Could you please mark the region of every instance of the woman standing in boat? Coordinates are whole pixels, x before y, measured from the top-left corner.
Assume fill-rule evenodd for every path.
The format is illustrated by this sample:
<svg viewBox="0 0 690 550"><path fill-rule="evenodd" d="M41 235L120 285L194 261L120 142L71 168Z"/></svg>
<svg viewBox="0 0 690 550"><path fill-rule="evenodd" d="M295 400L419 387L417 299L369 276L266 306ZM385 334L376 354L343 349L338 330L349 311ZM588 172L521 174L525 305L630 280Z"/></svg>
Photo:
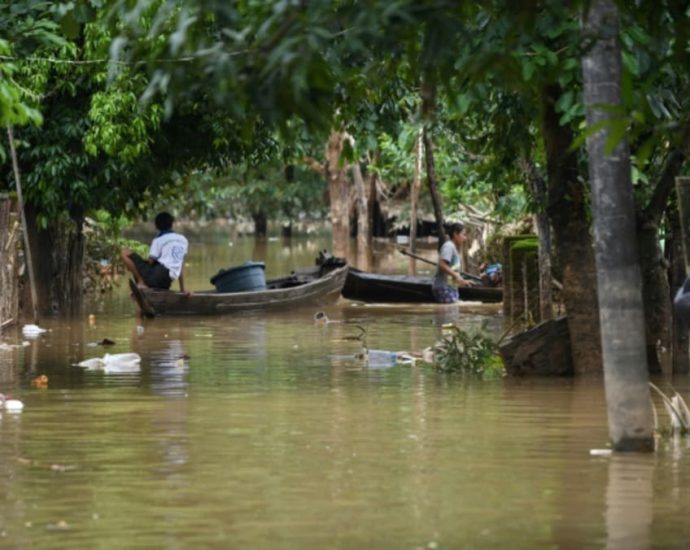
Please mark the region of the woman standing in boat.
<svg viewBox="0 0 690 550"><path fill-rule="evenodd" d="M470 286L469 282L462 278L460 273L461 269L461 262L458 249L462 245L466 238L464 226L461 222L457 222L450 225L447 230L449 238L441 247L439 251L439 258L437 270L432 285L432 292L437 302L442 303L452 303L458 301L459 297L458 287L463 287Z"/></svg>

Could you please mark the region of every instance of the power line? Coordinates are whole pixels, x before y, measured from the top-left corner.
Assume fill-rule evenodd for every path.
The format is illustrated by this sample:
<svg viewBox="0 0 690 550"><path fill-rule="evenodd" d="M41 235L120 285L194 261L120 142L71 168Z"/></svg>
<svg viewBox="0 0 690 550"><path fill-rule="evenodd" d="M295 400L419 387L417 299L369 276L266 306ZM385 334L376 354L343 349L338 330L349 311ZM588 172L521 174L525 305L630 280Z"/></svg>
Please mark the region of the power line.
<svg viewBox="0 0 690 550"><path fill-rule="evenodd" d="M140 66L148 63L148 61L141 60L133 61L115 60L108 58L103 58L88 60L61 59L52 57L35 57L37 56L24 57L0 55L0 61L38 62L68 65L76 65L109 64L127 66ZM176 58L171 58L155 59L155 63L174 63L195 61L209 55L205 54L193 55ZM226 53L224 55L235 56L250 52L249 48L245 49Z"/></svg>

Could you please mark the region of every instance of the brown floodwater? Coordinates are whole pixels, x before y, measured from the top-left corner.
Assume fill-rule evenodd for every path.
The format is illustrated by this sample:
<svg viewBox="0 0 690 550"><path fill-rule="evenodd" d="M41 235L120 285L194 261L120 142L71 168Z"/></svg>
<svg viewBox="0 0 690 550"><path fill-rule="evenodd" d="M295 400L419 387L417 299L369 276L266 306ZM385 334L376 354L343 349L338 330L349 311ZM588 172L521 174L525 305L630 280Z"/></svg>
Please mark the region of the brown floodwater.
<svg viewBox="0 0 690 550"><path fill-rule="evenodd" d="M82 320L45 319L41 324L50 330L25 347L0 352L0 390L24 401L24 412L0 416L0 548L584 548L684 548L690 538L690 456L686 440L661 440L655 456L592 457L589 450L607 446L607 430L602 380L468 380L422 367L367 368L357 357L362 345L356 325L366 328L366 344L372 349L417 351L436 342L446 322L499 335L503 323L497 306L366 306L342 300L324 310L332 323L315 324L313 307L286 312L137 321L125 287L89 305ZM326 244L325 236L255 244L252 238L230 238L221 231L194 237L186 275L191 289L203 289L217 270L251 258L266 261L269 277L309 263ZM73 364L106 353L140 353L141 370L116 373L86 370ZM409 260L379 249L374 268L405 273ZM23 341L19 331L9 331L0 340L11 345ZM33 388L30 381L42 373L48 377L48 388ZM684 397L688 395L687 378L673 381ZM106 349L91 344L110 337L116 344Z"/></svg>

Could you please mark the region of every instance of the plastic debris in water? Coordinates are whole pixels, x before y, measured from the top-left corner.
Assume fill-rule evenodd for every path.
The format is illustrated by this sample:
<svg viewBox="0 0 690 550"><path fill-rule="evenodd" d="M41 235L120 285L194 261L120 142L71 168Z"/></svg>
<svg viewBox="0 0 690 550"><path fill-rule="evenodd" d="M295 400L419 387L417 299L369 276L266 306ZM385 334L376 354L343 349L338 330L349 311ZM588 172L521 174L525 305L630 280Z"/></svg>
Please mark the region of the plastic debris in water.
<svg viewBox="0 0 690 550"><path fill-rule="evenodd" d="M42 374L35 378L31 381L31 386L38 389L46 389L48 386L48 377L44 374Z"/></svg>
<svg viewBox="0 0 690 550"><path fill-rule="evenodd" d="M612 455L612 449L590 449L590 456L592 456L607 457Z"/></svg>
<svg viewBox="0 0 690 550"><path fill-rule="evenodd" d="M47 332L47 330L42 328L37 325L33 324L27 324L22 327L22 333L25 337L29 338L33 338L43 333Z"/></svg>
<svg viewBox="0 0 690 550"><path fill-rule="evenodd" d="M24 409L24 405L21 401L14 399L7 399L5 395L0 394L0 408L4 408L8 412L20 412Z"/></svg>
<svg viewBox="0 0 690 550"><path fill-rule="evenodd" d="M117 373L138 372L140 368L141 357L136 353L122 353L118 354L105 354L103 358L93 358L82 361L76 365L91 370L102 370L107 373Z"/></svg>
<svg viewBox="0 0 690 550"><path fill-rule="evenodd" d="M136 331L138 336L142 336L143 335L145 330L143 326L139 325L136 327Z"/></svg>
<svg viewBox="0 0 690 550"><path fill-rule="evenodd" d="M398 358L397 353L384 350L367 350L366 353L365 358L367 365L371 368L386 368L395 366Z"/></svg>
<svg viewBox="0 0 690 550"><path fill-rule="evenodd" d="M326 324L330 321L325 313L326 312L321 311L314 314L314 321L318 324Z"/></svg>

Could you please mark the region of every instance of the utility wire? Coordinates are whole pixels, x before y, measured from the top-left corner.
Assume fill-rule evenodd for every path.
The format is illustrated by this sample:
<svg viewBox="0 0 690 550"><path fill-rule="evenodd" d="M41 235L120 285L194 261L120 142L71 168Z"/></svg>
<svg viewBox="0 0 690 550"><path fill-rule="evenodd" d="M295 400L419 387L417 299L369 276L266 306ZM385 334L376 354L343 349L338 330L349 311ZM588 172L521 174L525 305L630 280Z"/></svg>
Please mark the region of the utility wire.
<svg viewBox="0 0 690 550"><path fill-rule="evenodd" d="M75 65L82 65L101 64L105 63L110 64L126 66L140 66L148 63L148 61L141 60L135 61L114 60L109 58L102 58L90 60L80 60L62 59L50 57L20 57L16 56L0 55L0 61L15 61L38 62L45 62L54 64ZM176 58L170 58L156 59L155 62L160 63L167 63L188 62L197 60L208 56L208 53L187 56ZM237 56L246 53L252 50L246 49L224 53L228 56Z"/></svg>

